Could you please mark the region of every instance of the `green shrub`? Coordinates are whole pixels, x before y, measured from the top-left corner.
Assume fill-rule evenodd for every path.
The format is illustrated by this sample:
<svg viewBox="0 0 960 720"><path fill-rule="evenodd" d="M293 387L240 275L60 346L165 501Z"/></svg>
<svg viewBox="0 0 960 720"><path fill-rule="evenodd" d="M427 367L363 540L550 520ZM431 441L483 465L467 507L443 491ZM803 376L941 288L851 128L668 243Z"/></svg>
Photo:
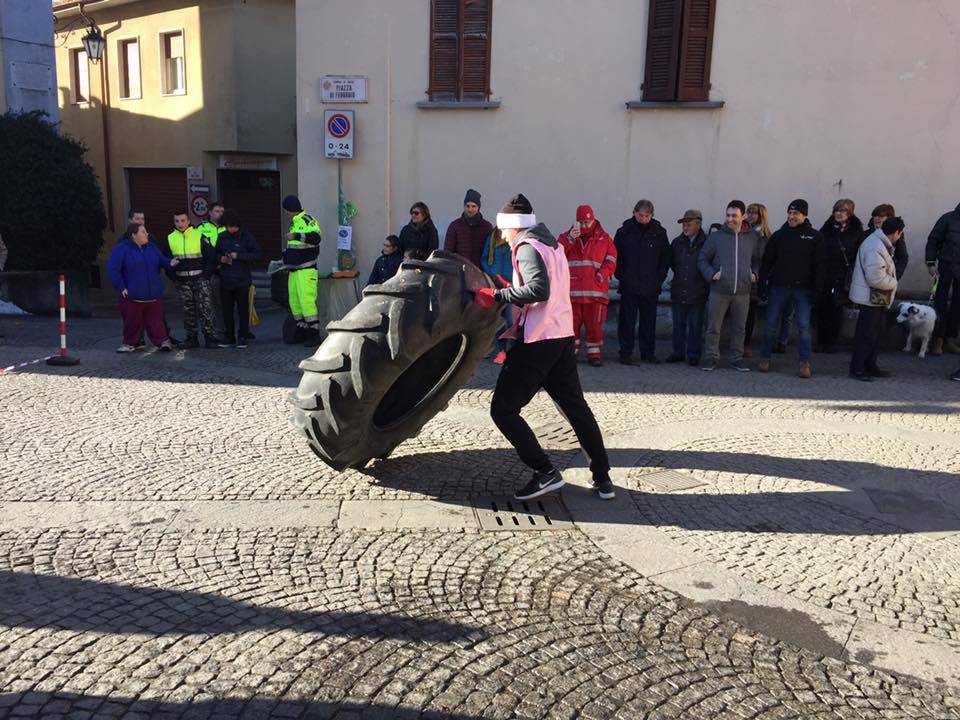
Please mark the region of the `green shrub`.
<svg viewBox="0 0 960 720"><path fill-rule="evenodd" d="M6 270L60 270L86 267L95 260L102 244L106 222L102 194L91 166L84 162L85 147L78 141L58 135L56 128L42 112L8 113L0 116L0 234L10 250Z"/></svg>

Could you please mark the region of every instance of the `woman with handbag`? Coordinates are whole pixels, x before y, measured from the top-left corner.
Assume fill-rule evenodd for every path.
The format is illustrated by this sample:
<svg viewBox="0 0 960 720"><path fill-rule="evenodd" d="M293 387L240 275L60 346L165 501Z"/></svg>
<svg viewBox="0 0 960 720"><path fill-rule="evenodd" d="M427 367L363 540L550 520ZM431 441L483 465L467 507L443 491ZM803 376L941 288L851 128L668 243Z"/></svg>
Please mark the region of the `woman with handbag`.
<svg viewBox="0 0 960 720"><path fill-rule="evenodd" d="M879 368L877 363L886 310L892 305L898 284L893 256L895 244L902 239L905 225L901 217L885 219L881 228L865 239L858 250L852 274L849 299L858 306L859 312L849 373L851 378L862 381L870 381L876 377L891 377L891 373Z"/></svg>
<svg viewBox="0 0 960 720"><path fill-rule="evenodd" d="M836 346L843 320L843 310L847 304L853 269L859 247L863 239L863 224L854 213L855 205L851 199L840 199L834 204L831 216L820 229L824 237L827 258L826 287L819 289L817 300L817 339L815 351L830 354L836 352Z"/></svg>

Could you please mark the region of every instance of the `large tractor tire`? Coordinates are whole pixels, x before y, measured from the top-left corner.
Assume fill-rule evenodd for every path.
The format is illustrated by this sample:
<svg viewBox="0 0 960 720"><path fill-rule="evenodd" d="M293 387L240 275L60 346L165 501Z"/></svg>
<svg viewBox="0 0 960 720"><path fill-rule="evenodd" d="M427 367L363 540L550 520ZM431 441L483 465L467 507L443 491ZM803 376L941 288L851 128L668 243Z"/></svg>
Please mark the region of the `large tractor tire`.
<svg viewBox="0 0 960 720"><path fill-rule="evenodd" d="M469 381L480 362L493 346L497 331L502 325L501 304L487 310L473 302L472 290L495 286L490 278L465 258L436 250L425 260L406 260L396 275L385 283L366 287L362 301L341 320L327 324L328 336L313 355L299 364L304 376L290 399L294 406L294 425L304 434L314 454L336 470L364 467L371 459L387 457L401 442L417 435L424 425L447 405L452 396Z"/></svg>

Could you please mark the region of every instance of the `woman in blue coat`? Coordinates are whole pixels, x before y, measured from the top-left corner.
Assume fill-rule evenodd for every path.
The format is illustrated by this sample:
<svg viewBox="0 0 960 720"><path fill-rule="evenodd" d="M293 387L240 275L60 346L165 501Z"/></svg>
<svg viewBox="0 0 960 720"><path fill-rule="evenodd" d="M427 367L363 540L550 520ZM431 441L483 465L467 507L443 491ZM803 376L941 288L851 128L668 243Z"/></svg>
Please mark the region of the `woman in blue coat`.
<svg viewBox="0 0 960 720"><path fill-rule="evenodd" d="M481 257L481 269L493 278L499 276L509 283L513 276L512 254L509 244L502 236L499 229L495 228L486 240ZM503 364L508 346L509 341L499 339L503 332L512 325L512 313L511 306L508 302L504 308L502 316L507 324L498 331L496 340L498 352L493 361L497 364Z"/></svg>
<svg viewBox="0 0 960 720"><path fill-rule="evenodd" d="M161 272L163 268L176 267L178 259L169 259L151 242L145 226L132 223L127 228L123 237L112 252L108 265L109 276L119 296L120 310L123 321L123 342L116 352L125 353L133 351L145 328L150 341L162 351L171 351L172 345L164 322L162 299L165 285Z"/></svg>

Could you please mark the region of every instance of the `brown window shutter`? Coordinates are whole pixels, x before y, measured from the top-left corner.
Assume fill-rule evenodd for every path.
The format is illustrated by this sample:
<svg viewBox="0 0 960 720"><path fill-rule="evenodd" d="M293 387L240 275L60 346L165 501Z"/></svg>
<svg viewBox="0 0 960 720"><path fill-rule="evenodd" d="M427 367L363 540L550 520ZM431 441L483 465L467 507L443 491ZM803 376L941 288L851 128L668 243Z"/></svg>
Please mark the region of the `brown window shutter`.
<svg viewBox="0 0 960 720"><path fill-rule="evenodd" d="M462 0L432 0L431 7L430 81L428 94L431 100L457 100L459 81L459 7Z"/></svg>
<svg viewBox="0 0 960 720"><path fill-rule="evenodd" d="M462 100L488 100L490 93L489 87L490 65L490 36L491 0L464 0L462 19L461 97Z"/></svg>
<svg viewBox="0 0 960 720"><path fill-rule="evenodd" d="M653 101L667 101L676 99L678 71L680 50L681 23L684 0L650 0L643 92L643 99Z"/></svg>
<svg viewBox="0 0 960 720"><path fill-rule="evenodd" d="M683 28L680 45L678 84L677 99L681 101L705 101L709 99L712 46L716 9L716 0L685 0L683 20Z"/></svg>

